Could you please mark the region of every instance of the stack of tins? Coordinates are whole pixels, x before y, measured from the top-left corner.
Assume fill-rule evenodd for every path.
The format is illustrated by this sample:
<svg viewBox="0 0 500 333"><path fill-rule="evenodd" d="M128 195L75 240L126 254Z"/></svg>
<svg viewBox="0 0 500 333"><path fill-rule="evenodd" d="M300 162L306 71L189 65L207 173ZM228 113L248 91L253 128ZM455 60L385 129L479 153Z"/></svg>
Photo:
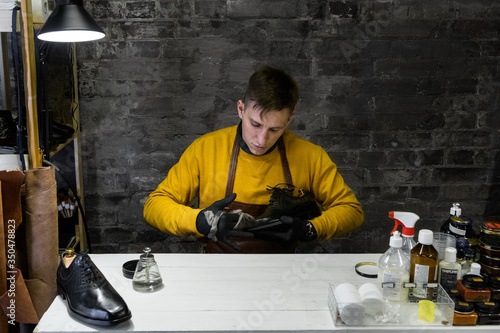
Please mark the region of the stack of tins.
<svg viewBox="0 0 500 333"><path fill-rule="evenodd" d="M479 248L480 252L480 263L482 267L482 271L496 276L500 276L500 222L486 222L482 224L481 229Z"/></svg>
<svg viewBox="0 0 500 333"><path fill-rule="evenodd" d="M489 287L492 293L491 300L500 300L500 222L486 222L482 224L481 229L479 246L481 270L487 277Z"/></svg>

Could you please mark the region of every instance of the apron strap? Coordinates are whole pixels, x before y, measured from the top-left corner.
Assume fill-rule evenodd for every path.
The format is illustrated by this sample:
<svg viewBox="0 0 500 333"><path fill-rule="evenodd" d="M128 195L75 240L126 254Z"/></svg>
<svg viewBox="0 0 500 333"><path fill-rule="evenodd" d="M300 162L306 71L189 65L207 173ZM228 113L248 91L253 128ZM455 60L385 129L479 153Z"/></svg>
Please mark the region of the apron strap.
<svg viewBox="0 0 500 333"><path fill-rule="evenodd" d="M278 146L281 158L283 170L287 186L292 188L293 191L293 184L288 162L283 138L281 136L278 141Z"/></svg>
<svg viewBox="0 0 500 333"><path fill-rule="evenodd" d="M235 140L233 146L231 158L230 163L228 178L226 188L225 197L227 197L233 193L235 177L236 169L238 158L240 148L239 143L236 136L235 136Z"/></svg>

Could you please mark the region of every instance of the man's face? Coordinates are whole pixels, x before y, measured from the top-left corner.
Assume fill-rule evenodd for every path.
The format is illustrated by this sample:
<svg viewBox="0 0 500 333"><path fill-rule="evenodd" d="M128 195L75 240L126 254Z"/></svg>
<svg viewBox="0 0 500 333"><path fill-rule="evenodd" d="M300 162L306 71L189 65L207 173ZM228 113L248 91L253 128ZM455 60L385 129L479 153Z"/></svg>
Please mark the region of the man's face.
<svg viewBox="0 0 500 333"><path fill-rule="evenodd" d="M245 104L243 101L239 100L237 104L238 114L242 121L242 136L245 142L248 146L251 152L255 155L261 155L268 151L277 141L290 123L293 118L289 109L266 112L261 114L262 109L256 105L255 101L250 101Z"/></svg>

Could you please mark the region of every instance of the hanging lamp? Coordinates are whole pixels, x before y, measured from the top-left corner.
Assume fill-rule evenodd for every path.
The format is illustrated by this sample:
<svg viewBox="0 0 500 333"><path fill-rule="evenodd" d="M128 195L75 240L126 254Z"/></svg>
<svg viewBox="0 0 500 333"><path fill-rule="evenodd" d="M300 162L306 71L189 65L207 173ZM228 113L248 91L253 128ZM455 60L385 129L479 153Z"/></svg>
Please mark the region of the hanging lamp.
<svg viewBox="0 0 500 333"><path fill-rule="evenodd" d="M99 26L88 12L83 8L83 0L56 0L56 7L38 33L37 37L42 40L52 42L81 42L97 40L105 37L105 33Z"/></svg>

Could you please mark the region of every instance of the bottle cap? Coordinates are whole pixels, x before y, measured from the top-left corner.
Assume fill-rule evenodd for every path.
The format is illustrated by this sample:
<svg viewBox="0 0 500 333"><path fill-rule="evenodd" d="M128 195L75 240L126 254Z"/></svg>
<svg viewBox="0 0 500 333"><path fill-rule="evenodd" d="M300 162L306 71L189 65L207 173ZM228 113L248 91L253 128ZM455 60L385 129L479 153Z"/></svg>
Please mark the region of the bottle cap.
<svg viewBox="0 0 500 333"><path fill-rule="evenodd" d="M419 234L418 239L419 243L426 245L432 245L433 241L433 233L431 230L425 229L421 229L419 232Z"/></svg>
<svg viewBox="0 0 500 333"><path fill-rule="evenodd" d="M481 269L481 265L477 263L472 263L471 266L469 274L476 275L480 275Z"/></svg>
<svg viewBox="0 0 500 333"><path fill-rule="evenodd" d="M456 248L450 247L446 247L445 252L445 261L450 262L456 262L456 256L457 252Z"/></svg>
<svg viewBox="0 0 500 333"><path fill-rule="evenodd" d="M461 211L460 204L458 203L453 203L452 207L450 209L450 215L456 216L460 216L461 215Z"/></svg>
<svg viewBox="0 0 500 333"><path fill-rule="evenodd" d="M400 235L399 231L396 230L390 238L390 247L399 248L403 247L402 246L402 239Z"/></svg>

